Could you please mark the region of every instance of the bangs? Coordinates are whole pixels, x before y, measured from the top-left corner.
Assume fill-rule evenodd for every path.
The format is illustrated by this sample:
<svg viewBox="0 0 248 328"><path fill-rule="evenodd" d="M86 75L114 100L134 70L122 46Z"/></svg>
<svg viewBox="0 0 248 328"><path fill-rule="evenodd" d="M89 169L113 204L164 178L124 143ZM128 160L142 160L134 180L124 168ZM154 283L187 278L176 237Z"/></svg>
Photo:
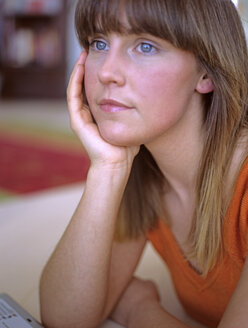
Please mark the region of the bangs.
<svg viewBox="0 0 248 328"><path fill-rule="evenodd" d="M175 35L176 25L180 26L179 22L178 13L173 2L179 2L174 0L167 1L155 0L79 0L76 8L75 19L76 32L80 43L84 48L88 49L88 38L97 34L106 34L113 32L123 34L140 34L147 33L167 40L176 46L178 46L177 38ZM169 6L170 11L167 10ZM168 2L170 3L168 7Z"/></svg>
<svg viewBox="0 0 248 328"><path fill-rule="evenodd" d="M194 54L200 65L204 67L213 77L217 74L227 75L233 70L236 77L235 70L232 69L233 63L238 61L241 55L247 48L244 31L236 8L231 0L122 0L78 0L75 15L75 24L77 36L82 47L88 51L89 45L88 39L98 34L106 35L112 32L123 34L149 34L163 39L169 42L176 47Z"/></svg>

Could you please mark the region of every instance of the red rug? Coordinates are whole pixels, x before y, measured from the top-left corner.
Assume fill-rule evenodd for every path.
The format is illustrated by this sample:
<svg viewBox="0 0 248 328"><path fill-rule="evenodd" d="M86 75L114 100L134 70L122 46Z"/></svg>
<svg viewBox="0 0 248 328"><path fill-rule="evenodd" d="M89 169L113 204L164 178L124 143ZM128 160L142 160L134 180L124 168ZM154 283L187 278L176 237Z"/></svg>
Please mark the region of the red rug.
<svg viewBox="0 0 248 328"><path fill-rule="evenodd" d="M74 147L63 147L63 144L58 147L49 144L32 142L32 139L27 142L21 138L14 138L10 136L0 135L0 188L5 191L16 194L24 193L28 193L53 187L65 185L85 180L89 165L89 160L82 150Z"/></svg>

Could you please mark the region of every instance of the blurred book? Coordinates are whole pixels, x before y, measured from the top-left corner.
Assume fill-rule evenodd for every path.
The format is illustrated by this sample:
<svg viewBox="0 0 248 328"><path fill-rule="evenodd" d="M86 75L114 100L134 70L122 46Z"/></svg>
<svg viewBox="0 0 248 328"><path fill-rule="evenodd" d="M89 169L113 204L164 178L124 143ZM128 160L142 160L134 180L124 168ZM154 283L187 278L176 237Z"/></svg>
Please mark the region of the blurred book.
<svg viewBox="0 0 248 328"><path fill-rule="evenodd" d="M59 39L58 30L52 26L44 27L40 27L36 29L26 28L16 28L14 21L7 21L4 26L3 55L3 62L9 66L16 67L22 67L30 65L36 65L44 67L50 67L58 65L61 59L61 47Z"/></svg>
<svg viewBox="0 0 248 328"><path fill-rule="evenodd" d="M44 14L53 15L59 12L62 8L62 0L4 0L3 3L3 10L4 14L8 15L19 14Z"/></svg>
<svg viewBox="0 0 248 328"><path fill-rule="evenodd" d="M58 32L52 28L44 28L38 31L37 30L36 36L34 40L35 52L35 62L40 65L43 66L49 67L50 66L55 66L60 62L61 58L61 52Z"/></svg>
<svg viewBox="0 0 248 328"><path fill-rule="evenodd" d="M10 41L8 44L8 53L12 63L18 66L24 66L34 61L34 34L31 29L27 29L21 28L22 29L18 29L13 35L12 33Z"/></svg>

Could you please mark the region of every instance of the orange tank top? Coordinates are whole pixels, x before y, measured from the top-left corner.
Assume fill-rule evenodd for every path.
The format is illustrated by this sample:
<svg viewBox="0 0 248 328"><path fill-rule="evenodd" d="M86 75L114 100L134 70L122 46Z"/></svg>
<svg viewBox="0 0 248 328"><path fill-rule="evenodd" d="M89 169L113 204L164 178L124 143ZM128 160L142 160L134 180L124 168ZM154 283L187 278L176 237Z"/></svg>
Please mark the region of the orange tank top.
<svg viewBox="0 0 248 328"><path fill-rule="evenodd" d="M247 253L248 221L248 157L240 170L233 196L224 220L223 229L224 253L222 261L217 263L213 269L208 273L206 277L203 277L196 272L184 256L175 238L170 229L163 220L159 220L158 225L155 229L149 232L147 236L157 251L168 266L173 280L176 291L181 302L188 314L198 321L209 327L217 327L218 324L232 295L241 273Z"/></svg>

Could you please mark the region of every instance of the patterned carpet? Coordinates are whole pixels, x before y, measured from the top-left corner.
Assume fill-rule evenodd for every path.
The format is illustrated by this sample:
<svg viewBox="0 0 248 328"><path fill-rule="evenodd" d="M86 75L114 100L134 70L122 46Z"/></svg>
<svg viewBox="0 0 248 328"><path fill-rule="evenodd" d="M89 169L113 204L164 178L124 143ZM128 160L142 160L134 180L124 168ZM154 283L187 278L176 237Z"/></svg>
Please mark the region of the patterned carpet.
<svg viewBox="0 0 248 328"><path fill-rule="evenodd" d="M77 138L71 133L62 130L47 128L43 126L33 126L13 122L10 124L0 124L0 200L15 196L19 194L25 194L37 191L78 182L85 180L89 164L89 160Z"/></svg>

